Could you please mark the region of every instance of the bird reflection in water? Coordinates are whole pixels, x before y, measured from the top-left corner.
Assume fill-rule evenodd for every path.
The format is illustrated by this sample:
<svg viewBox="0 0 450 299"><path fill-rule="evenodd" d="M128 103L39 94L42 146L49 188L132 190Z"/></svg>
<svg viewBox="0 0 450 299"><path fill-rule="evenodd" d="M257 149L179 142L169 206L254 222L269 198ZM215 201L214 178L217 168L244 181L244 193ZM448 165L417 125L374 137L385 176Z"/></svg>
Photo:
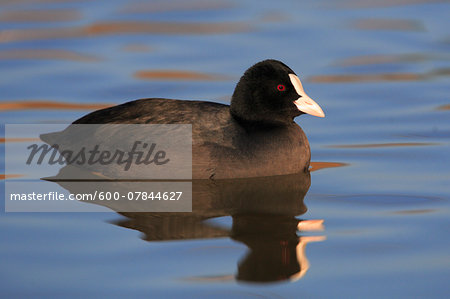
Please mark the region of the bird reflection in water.
<svg viewBox="0 0 450 299"><path fill-rule="evenodd" d="M115 223L117 225L142 232L144 241L158 241L204 239L228 237L245 245L248 249L246 255L238 261L237 272L234 277L238 281L257 283L264 283L297 280L304 276L310 266L304 251L307 243L325 240L325 236L301 236L302 231L323 231L323 220L301 220L296 217L308 211L303 201L310 186L310 172L289 175L257 178L220 180L192 180L192 212L157 213L153 212L127 212L115 211L126 218ZM59 179L63 176L50 178L72 193L79 193L80 184L73 184L69 181ZM233 222L230 229L214 225L214 221L205 221L231 215ZM83 191L94 189L99 184L95 181L89 181L89 176L85 176L88 180L83 186ZM114 183L120 192L127 192L127 182L119 181ZM192 279L206 281L218 278L197 277ZM114 210L109 202L95 202L104 204ZM221 276L220 280L228 278ZM64 167L60 174L64 173Z"/></svg>

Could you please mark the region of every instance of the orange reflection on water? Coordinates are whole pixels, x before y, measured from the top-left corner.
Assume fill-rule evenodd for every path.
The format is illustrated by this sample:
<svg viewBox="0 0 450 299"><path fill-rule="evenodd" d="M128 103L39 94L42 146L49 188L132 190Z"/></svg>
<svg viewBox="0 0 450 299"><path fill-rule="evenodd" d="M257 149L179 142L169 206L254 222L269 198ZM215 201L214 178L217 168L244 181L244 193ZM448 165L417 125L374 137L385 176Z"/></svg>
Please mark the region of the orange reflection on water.
<svg viewBox="0 0 450 299"><path fill-rule="evenodd" d="M187 80L214 81L227 80L228 78L224 76L220 75L202 73L189 71L179 71L175 70L171 71L167 70L150 70L148 71L139 71L134 74L135 78L151 80Z"/></svg>
<svg viewBox="0 0 450 299"><path fill-rule="evenodd" d="M0 174L0 180L10 179L12 178L16 178L23 177L23 175L17 174Z"/></svg>
<svg viewBox="0 0 450 299"><path fill-rule="evenodd" d="M297 227L299 231L323 231L324 229L324 220L322 219L315 219L313 220L303 220L298 223Z"/></svg>
<svg viewBox="0 0 450 299"><path fill-rule="evenodd" d="M39 142L42 141L38 138L5 138L0 138L0 143L4 143L21 142Z"/></svg>
<svg viewBox="0 0 450 299"><path fill-rule="evenodd" d="M76 52L66 50L46 49L15 49L11 50L0 51L0 60L25 59L37 59L60 60L67 60L74 61L87 62L98 61L99 59L93 56L81 54Z"/></svg>
<svg viewBox="0 0 450 299"><path fill-rule="evenodd" d="M94 35L112 34L123 33L133 33L176 34L202 34L240 32L246 30L248 26L242 23L182 23L160 22L106 22L104 23L98 23L87 26L82 29L84 33Z"/></svg>
<svg viewBox="0 0 450 299"><path fill-rule="evenodd" d="M59 102L47 101L12 101L8 102L0 102L0 111L23 110L90 110L106 108L114 105L112 104L104 104L100 103L96 104L70 103Z"/></svg>
<svg viewBox="0 0 450 299"><path fill-rule="evenodd" d="M450 110L450 104L446 105L443 105L438 107L437 110Z"/></svg>
<svg viewBox="0 0 450 299"><path fill-rule="evenodd" d="M404 20L396 19L364 19L362 20L358 20L352 23L352 27L362 30L384 30L407 31L424 31L425 29L422 23L418 21L414 20L410 20L402 19Z"/></svg>
<svg viewBox="0 0 450 299"><path fill-rule="evenodd" d="M55 10L25 10L9 11L5 11L0 14L0 22L59 22L76 21L80 19L81 15L79 11L73 10Z"/></svg>
<svg viewBox="0 0 450 299"><path fill-rule="evenodd" d="M339 145L331 145L327 147L332 148L374 148L393 147L399 147L420 146L427 146L438 145L438 143L428 143L414 142L410 142L408 143L389 143L369 144L359 144Z"/></svg>
<svg viewBox="0 0 450 299"><path fill-rule="evenodd" d="M311 162L310 165L310 172L316 171L322 169L329 168L340 167L349 165L350 164L335 162Z"/></svg>

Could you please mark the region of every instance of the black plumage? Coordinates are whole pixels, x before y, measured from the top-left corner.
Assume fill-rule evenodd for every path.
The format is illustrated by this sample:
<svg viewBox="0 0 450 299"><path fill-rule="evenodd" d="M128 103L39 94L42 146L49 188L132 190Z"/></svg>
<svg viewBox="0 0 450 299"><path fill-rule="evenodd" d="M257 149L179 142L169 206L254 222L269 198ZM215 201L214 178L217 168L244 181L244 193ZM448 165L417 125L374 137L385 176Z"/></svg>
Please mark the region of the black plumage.
<svg viewBox="0 0 450 299"><path fill-rule="evenodd" d="M187 101L156 98L142 99L95 111L75 121L74 124L192 124L192 149L193 159L192 178L197 179L214 179L256 177L291 174L307 171L310 163L310 147L306 136L300 127L294 122L294 118L304 113L293 103L300 97L288 74L295 74L291 69L281 62L274 60L265 60L254 65L245 72L238 83L233 94L230 106L217 103L201 101Z"/></svg>

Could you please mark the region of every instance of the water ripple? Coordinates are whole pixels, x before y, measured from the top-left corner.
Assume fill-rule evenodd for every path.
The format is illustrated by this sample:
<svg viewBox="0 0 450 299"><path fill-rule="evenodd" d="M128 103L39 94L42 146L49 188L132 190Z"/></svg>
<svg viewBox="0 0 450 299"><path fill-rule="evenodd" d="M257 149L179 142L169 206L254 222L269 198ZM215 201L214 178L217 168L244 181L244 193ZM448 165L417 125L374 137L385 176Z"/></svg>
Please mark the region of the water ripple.
<svg viewBox="0 0 450 299"><path fill-rule="evenodd" d="M233 22L213 23L188 23L156 22L138 22L124 21L122 22L102 22L96 23L82 27L56 28L34 29L11 29L0 31L0 43L4 43L31 40L45 40L89 37L96 36L124 34L216 34L235 33L248 31L251 27L246 23Z"/></svg>
<svg viewBox="0 0 450 299"><path fill-rule="evenodd" d="M418 53L410 53L412 54L382 55L369 55L352 57L344 59L336 63L336 65L344 67L352 66L371 65L385 64L394 63L401 63L422 62L427 61L434 57L430 55Z"/></svg>
<svg viewBox="0 0 450 299"><path fill-rule="evenodd" d="M379 30L400 31L425 31L424 25L420 22L416 20L396 19L377 19L371 18L369 19L363 19L352 22L351 26L361 30Z"/></svg>
<svg viewBox="0 0 450 299"><path fill-rule="evenodd" d="M7 101L3 102L0 102L0 111L23 110L93 110L100 109L112 106L114 104L93 103L95 104L85 103L69 103L65 102L43 101Z"/></svg>
<svg viewBox="0 0 450 299"><path fill-rule="evenodd" d="M446 104L448 105L444 105L437 107L437 110L443 110L441 111L446 110L450 110L450 104Z"/></svg>
<svg viewBox="0 0 450 299"><path fill-rule="evenodd" d="M437 77L446 76L450 76L450 69L444 68L434 70L424 73L414 73L410 72L400 73L390 73L368 74L346 74L324 75L318 75L309 77L308 81L316 83L333 83L366 82L376 82L385 81L389 82L396 81L422 81Z"/></svg>
<svg viewBox="0 0 450 299"><path fill-rule="evenodd" d="M154 80L187 80L191 81L195 80L204 81L215 81L228 80L229 78L225 76L220 75L203 73L197 72L188 71L170 70L148 70L146 71L137 71L134 75L134 77L139 79Z"/></svg>
<svg viewBox="0 0 450 299"><path fill-rule="evenodd" d="M31 59L59 60L65 60L83 62L88 62L99 61L100 59L94 56L82 54L77 52L65 50L47 49L13 49L9 50L0 51L0 60L11 60L18 59L16 60Z"/></svg>
<svg viewBox="0 0 450 299"><path fill-rule="evenodd" d="M401 147L422 146L430 146L439 145L439 143L435 143L415 142L408 142L404 143L393 143L363 144L357 144L337 145L330 145L326 147L331 148L345 148L349 149L354 148L375 148L396 147Z"/></svg>
<svg viewBox="0 0 450 299"><path fill-rule="evenodd" d="M132 2L127 4L121 9L121 13L131 13L135 14L152 13L156 13L180 11L184 12L189 11L198 11L219 10L235 6L231 2L217 1L195 0L186 2L184 1L162 1L140 2Z"/></svg>
<svg viewBox="0 0 450 299"><path fill-rule="evenodd" d="M0 22L26 22L62 22L77 21L81 19L81 12L74 10L19 10L15 11L5 11L0 14Z"/></svg>
<svg viewBox="0 0 450 299"><path fill-rule="evenodd" d="M422 204L442 201L443 199L438 197L430 196L409 195L407 194L403 195L395 194L355 194L351 195L342 195L330 196L329 199L335 201L344 202L365 204L384 205L401 205Z"/></svg>
<svg viewBox="0 0 450 299"><path fill-rule="evenodd" d="M351 0L348 0L341 2L340 6L347 8L365 8L376 7L378 8L396 6L402 6L418 4L435 3L448 2L445 0L373 0L369 1Z"/></svg>

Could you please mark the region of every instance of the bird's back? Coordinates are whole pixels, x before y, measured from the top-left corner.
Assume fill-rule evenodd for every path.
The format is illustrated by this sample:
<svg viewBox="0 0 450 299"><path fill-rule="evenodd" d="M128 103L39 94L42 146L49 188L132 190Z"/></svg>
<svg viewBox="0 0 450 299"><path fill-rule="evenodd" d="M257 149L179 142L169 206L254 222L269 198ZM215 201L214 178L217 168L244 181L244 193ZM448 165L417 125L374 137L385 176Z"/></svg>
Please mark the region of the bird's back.
<svg viewBox="0 0 450 299"><path fill-rule="evenodd" d="M231 116L229 106L222 104L210 102L161 99L142 99L95 111L77 120L72 124L192 124L192 178L197 179L206 179L211 178L218 179L269 176L297 173L308 168L310 156L308 140L300 127L293 122L292 125L279 127L249 129L242 125ZM46 139L61 139L61 135L51 136ZM100 142L105 142L106 138Z"/></svg>

